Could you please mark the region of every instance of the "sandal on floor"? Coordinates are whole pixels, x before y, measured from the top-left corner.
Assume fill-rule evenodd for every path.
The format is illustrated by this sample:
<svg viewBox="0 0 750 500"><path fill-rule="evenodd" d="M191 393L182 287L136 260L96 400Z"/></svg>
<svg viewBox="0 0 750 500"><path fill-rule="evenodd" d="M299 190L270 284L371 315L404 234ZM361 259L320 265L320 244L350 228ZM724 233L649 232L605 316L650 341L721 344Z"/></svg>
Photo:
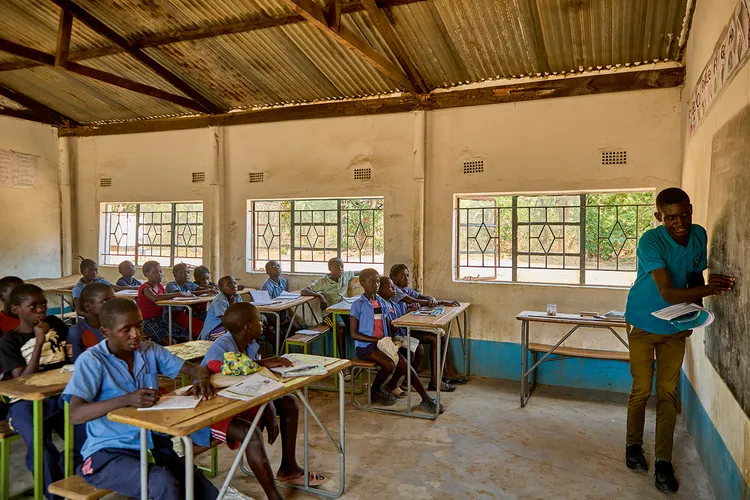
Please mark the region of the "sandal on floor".
<svg viewBox="0 0 750 500"><path fill-rule="evenodd" d="M304 472L300 472L298 476L291 478L282 479L277 477L279 484L290 484L295 485L304 486ZM326 482L327 478L321 474L313 472L309 472L309 486L319 486Z"/></svg>
<svg viewBox="0 0 750 500"><path fill-rule="evenodd" d="M445 383L456 384L465 384L469 382L469 379L465 377L452 378L444 377L443 380Z"/></svg>
<svg viewBox="0 0 750 500"><path fill-rule="evenodd" d="M443 387L441 387L441 392L453 392L457 389L456 388L455 386L447 382L445 382ZM437 390L435 386L429 385L426 389L430 391L435 391Z"/></svg>
<svg viewBox="0 0 750 500"><path fill-rule="evenodd" d="M398 387L389 392L391 395L398 399L406 398L407 397L407 393L399 387Z"/></svg>
<svg viewBox="0 0 750 500"><path fill-rule="evenodd" d="M433 398L434 399L430 399L420 402L419 406L425 409L430 413L434 413L438 407L437 401ZM441 414L445 411L445 407L441 404L439 407L439 414Z"/></svg>
<svg viewBox="0 0 750 500"><path fill-rule="evenodd" d="M381 404L386 406L390 406L394 405L397 401L396 397L395 397L390 393L382 390L377 392L373 396L373 402Z"/></svg>

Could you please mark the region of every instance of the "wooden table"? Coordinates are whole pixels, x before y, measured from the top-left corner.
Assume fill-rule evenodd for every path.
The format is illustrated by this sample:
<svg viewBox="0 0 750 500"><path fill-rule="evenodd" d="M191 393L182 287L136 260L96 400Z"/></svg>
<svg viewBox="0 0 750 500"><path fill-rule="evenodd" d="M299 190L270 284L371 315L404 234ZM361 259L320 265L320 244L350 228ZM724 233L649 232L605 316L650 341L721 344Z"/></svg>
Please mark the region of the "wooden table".
<svg viewBox="0 0 750 500"><path fill-rule="evenodd" d="M292 321L296 314L298 308L301 306L304 315L305 303L317 323L317 318L313 309L310 303L316 298L309 296L301 296L294 299L275 299L272 304L261 305L255 304L260 312L275 316L276 322L276 356L280 355L281 351L291 331ZM280 329L281 327L280 313L287 310L291 310L291 316L289 325L284 335L284 340L280 341L281 333Z"/></svg>
<svg viewBox="0 0 750 500"><path fill-rule="evenodd" d="M617 332L614 328L622 328L627 330L627 326L624 320L603 319L590 316L582 316L578 314L558 314L552 317L545 312L531 311L524 311L517 315L516 319L521 321L521 391L520 396L521 408L525 407L535 385L535 369L559 348L561 344L580 328L607 329L629 350L628 344ZM573 327L553 346L536 345L537 351L543 348L545 353L542 358L534 362L528 369L529 341L529 326L531 322L568 325ZM615 359L614 355L620 353L612 351L577 350L568 349L567 356L580 356L587 351L599 354L595 356L586 356L600 358L608 356ZM532 375L532 383L529 384L528 376Z"/></svg>
<svg viewBox="0 0 750 500"><path fill-rule="evenodd" d="M190 341L183 343L166 346L166 349L178 357L185 361L194 362L198 362L203 359L213 343L212 341L207 341L197 340L195 341Z"/></svg>
<svg viewBox="0 0 750 500"><path fill-rule="evenodd" d="M43 288L44 294L54 294L59 295L60 299L60 319L64 321L65 307L66 302L70 305L77 316L77 311L75 308L74 301L72 298L72 287L70 288ZM66 301L66 297L71 296L71 302Z"/></svg>
<svg viewBox="0 0 750 500"><path fill-rule="evenodd" d="M437 338L437 377L436 394L437 408L435 414L413 414L411 404L411 370L407 370L407 386L409 390L407 396L407 410L406 415L419 418L437 419L439 413L442 378L453 322L456 323L461 341L464 355L464 376L468 376L468 366L469 362L467 341L468 337L468 309L471 304L463 301L459 306L444 306L443 312L436 316L427 316L415 315L410 312L393 321L392 325L399 328L407 328L407 340L410 344L411 330L423 331L435 334ZM407 366L411 366L411 350L407 348ZM378 411L391 413L404 414L400 411L383 409ZM447 337L444 348L440 346L443 334ZM459 319L459 315L463 315L463 328Z"/></svg>
<svg viewBox="0 0 750 500"><path fill-rule="evenodd" d="M245 451L267 404L280 397L294 393L302 402L305 408L303 421L304 437L304 460L305 486L288 486L321 496L338 499L344 492L344 406L343 375L341 371L351 365L351 361L332 358L319 357L322 365L329 369L326 375L288 379L282 388L249 401L242 401L218 396L210 401L202 401L194 410L140 411L133 407L121 408L108 414L108 418L112 421L140 427L141 461L141 498L147 498L148 465L147 460L147 431L153 431L182 438L184 444L186 467L186 500L193 500L193 446L190 434L213 424L234 416L255 407L259 409L245 438L239 449L217 499L221 500L244 456ZM308 411L333 444L339 454L340 474L339 492L331 493L309 487L309 471L308 454L309 448ZM336 373L340 379L339 404L339 442L337 443L323 425L307 400L307 386Z"/></svg>
<svg viewBox="0 0 750 500"><path fill-rule="evenodd" d="M44 500L44 486L43 482L44 474L43 436L43 400L49 397L60 395L72 376L71 372L63 373L57 369L0 382L0 395L32 401L33 415L33 443L34 463L33 470L34 496L35 500ZM65 477L73 476L73 427L70 423L69 414L69 406L65 402L64 409L64 473Z"/></svg>
<svg viewBox="0 0 750 500"><path fill-rule="evenodd" d="M192 323L192 306L199 304L208 303L212 301L216 296L216 294L209 294L192 297L187 297L180 299L171 299L154 301L158 306L164 306L168 308L169 330L169 345L172 345L172 330L173 326L172 313L172 307L187 307L189 315L188 322L189 340L193 340ZM251 289L245 288L236 292L240 295L248 294Z"/></svg>

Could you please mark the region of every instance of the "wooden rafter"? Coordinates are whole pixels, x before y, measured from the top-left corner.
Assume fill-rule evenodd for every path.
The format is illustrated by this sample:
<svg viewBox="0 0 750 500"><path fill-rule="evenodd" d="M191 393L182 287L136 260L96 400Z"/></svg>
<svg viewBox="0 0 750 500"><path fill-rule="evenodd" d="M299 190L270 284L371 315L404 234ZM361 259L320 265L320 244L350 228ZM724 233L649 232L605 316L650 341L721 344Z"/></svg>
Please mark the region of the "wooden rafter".
<svg viewBox="0 0 750 500"><path fill-rule="evenodd" d="M61 11L60 20L58 31L55 60L55 66L64 67L68 61L73 21L73 15L66 11Z"/></svg>
<svg viewBox="0 0 750 500"><path fill-rule="evenodd" d="M174 103L184 107L198 111L204 111L203 107L191 99L121 77L110 73L72 62L67 62L61 69L67 71L146 95ZM41 65L55 66L56 56L0 38L0 50L37 62Z"/></svg>
<svg viewBox="0 0 750 500"><path fill-rule="evenodd" d="M0 115L8 116L37 122L48 123L38 115L28 110L19 110L11 108L6 108L0 107ZM55 125L55 123L50 123L51 125Z"/></svg>
<svg viewBox="0 0 750 500"><path fill-rule="evenodd" d="M212 25L195 29L182 31L172 31L147 35L130 43L140 49L176 43L203 39L226 35L276 27L305 22L305 18L295 14L276 18L263 18L254 20ZM106 45L106 46L72 52L69 57L70 61L79 61L123 53L125 49L117 45ZM26 60L0 63L0 71L7 71L39 66L36 62ZM382 8L425 2L427 0L378 0L377 5ZM364 11L364 7L360 1L354 1L342 5L341 14L349 14Z"/></svg>
<svg viewBox="0 0 750 500"><path fill-rule="evenodd" d="M684 84L685 67L660 69L648 69L553 79L456 91L434 92L427 96L404 95L396 97L342 101L231 113L221 115L141 121L107 125L60 128L59 136L85 136L108 135L202 128L212 126L224 126L297 120L409 112L417 110L433 110L459 107L517 102L574 96L602 94L624 91L679 87Z"/></svg>
<svg viewBox="0 0 750 500"><path fill-rule="evenodd" d="M378 6L375 0L360 0L374 26L383 38L408 78L413 87L420 93L424 93L429 91L407 51L389 20L385 14Z"/></svg>
<svg viewBox="0 0 750 500"><path fill-rule="evenodd" d="M210 113L219 113L223 110L182 79L163 66L140 49L134 46L126 39L97 18L71 0L50 0L62 9L70 13L97 33L105 37L122 48L133 57L195 101L206 111Z"/></svg>
<svg viewBox="0 0 750 500"><path fill-rule="evenodd" d="M312 0L282 0L283 3L298 14L302 16L320 31L332 38L378 70L378 71L404 88L412 92L416 90L402 69L396 65L349 29L342 25L338 31L333 30L329 25L328 18L322 8Z"/></svg>
<svg viewBox="0 0 750 500"><path fill-rule="evenodd" d="M328 23L332 31L340 32L342 9L342 0L330 0L328 6L328 13L327 11Z"/></svg>
<svg viewBox="0 0 750 500"><path fill-rule="evenodd" d="M30 97L10 88L0 85L0 95L1 95L25 107L36 117L35 121L41 121L45 123L49 123L54 125L67 126L73 126L78 125L76 121L54 110ZM17 115L15 117L22 117ZM27 119L34 119L25 117Z"/></svg>

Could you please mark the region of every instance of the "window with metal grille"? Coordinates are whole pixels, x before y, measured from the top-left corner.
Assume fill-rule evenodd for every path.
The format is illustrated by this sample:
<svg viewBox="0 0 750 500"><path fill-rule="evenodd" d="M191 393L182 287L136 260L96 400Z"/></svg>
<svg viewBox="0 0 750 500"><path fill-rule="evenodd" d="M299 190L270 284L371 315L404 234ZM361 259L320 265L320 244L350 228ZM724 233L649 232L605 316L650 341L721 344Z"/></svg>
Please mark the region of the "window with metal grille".
<svg viewBox="0 0 750 500"><path fill-rule="evenodd" d="M627 152L623 150L618 151L605 151L601 153L601 165L627 164Z"/></svg>
<svg viewBox="0 0 750 500"><path fill-rule="evenodd" d="M131 260L138 265L150 260L155 260L168 267L181 262L198 265L203 263L203 202L166 203L107 203L101 205L100 263L116 265L125 260Z"/></svg>
<svg viewBox="0 0 750 500"><path fill-rule="evenodd" d="M348 270L359 270L370 267L383 273L384 251L384 225L383 198L372 198L354 199L340 199L253 200L248 202L248 214L247 271L263 271L267 260L278 260L286 272L326 273L328 260L335 257L342 258Z"/></svg>
<svg viewBox="0 0 750 500"><path fill-rule="evenodd" d="M635 280L637 267L636 250L639 239L645 231L653 227L653 192L628 192L624 193L603 193L524 195L461 195L456 198L455 219L456 240L455 257L455 278L461 280L623 286L628 286Z"/></svg>

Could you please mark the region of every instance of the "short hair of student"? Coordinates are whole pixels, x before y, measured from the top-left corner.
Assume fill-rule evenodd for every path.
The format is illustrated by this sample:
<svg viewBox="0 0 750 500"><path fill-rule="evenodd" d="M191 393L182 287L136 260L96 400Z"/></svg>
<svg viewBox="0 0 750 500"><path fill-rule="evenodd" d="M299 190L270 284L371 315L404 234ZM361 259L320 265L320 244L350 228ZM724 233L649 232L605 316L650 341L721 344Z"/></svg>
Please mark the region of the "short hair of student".
<svg viewBox="0 0 750 500"><path fill-rule="evenodd" d="M686 200L690 202L689 195L681 189L676 187L672 187L663 190L656 196L656 207L659 209L666 205L678 204Z"/></svg>
<svg viewBox="0 0 750 500"><path fill-rule="evenodd" d="M339 263L343 264L343 259L342 259L338 257L334 257L334 258L329 259L328 264L329 269L331 265L335 263Z"/></svg>
<svg viewBox="0 0 750 500"><path fill-rule="evenodd" d="M210 271L207 266L203 265L202 265L195 268L193 273L195 278L202 277L203 277L208 274L210 274Z"/></svg>
<svg viewBox="0 0 750 500"><path fill-rule="evenodd" d="M268 273L269 269L273 263L278 262L274 260L270 260L265 264L264 268Z"/></svg>
<svg viewBox="0 0 750 500"><path fill-rule="evenodd" d="M259 315L257 308L253 305L247 302L238 302L233 304L227 309L222 317L222 323L231 333L236 334L240 333L244 326L246 324L252 321L254 316Z"/></svg>
<svg viewBox="0 0 750 500"><path fill-rule="evenodd" d="M6 276L0 279L0 293L4 293L9 287L24 284L24 282L21 278L14 276Z"/></svg>
<svg viewBox="0 0 750 500"><path fill-rule="evenodd" d="M90 283L84 287L81 293L80 300L81 304L85 304L92 301L97 296L104 293L108 290L112 290L112 288L109 284L103 283Z"/></svg>
<svg viewBox="0 0 750 500"><path fill-rule="evenodd" d="M218 286L221 287L228 281L232 280L234 278L230 275L226 275L228 276L224 276L219 279Z"/></svg>
<svg viewBox="0 0 750 500"><path fill-rule="evenodd" d="M406 265L401 263L402 264L394 264L390 269L389 274L390 278L395 278L404 270L409 268Z"/></svg>
<svg viewBox="0 0 750 500"><path fill-rule="evenodd" d="M160 265L159 262L155 261L156 260L152 260L144 263L142 267L142 272L143 270L144 275L149 272L155 267Z"/></svg>
<svg viewBox="0 0 750 500"><path fill-rule="evenodd" d="M86 258L82 258L80 255L79 258L81 261L79 267L82 272L85 269L90 269L98 267L97 263L94 260Z"/></svg>
<svg viewBox="0 0 750 500"><path fill-rule="evenodd" d="M372 268L367 268L359 272L359 278L360 282L365 279L372 279L378 277L379 274L377 270Z"/></svg>
<svg viewBox="0 0 750 500"><path fill-rule="evenodd" d="M107 328L113 328L116 324L118 318L123 315L128 313L140 311L135 301L124 298L114 298L114 299L107 301L102 307L100 311L100 322L102 327Z"/></svg>
<svg viewBox="0 0 750 500"><path fill-rule="evenodd" d="M189 268L187 264L183 263L178 263L173 266L173 272L177 271L180 268L184 268L185 270L189 270Z"/></svg>
<svg viewBox="0 0 750 500"><path fill-rule="evenodd" d="M40 295L44 295L43 290L39 287L35 285L31 284L22 284L15 287L11 293L9 299L9 303L12 305L20 306L24 301L33 296Z"/></svg>

